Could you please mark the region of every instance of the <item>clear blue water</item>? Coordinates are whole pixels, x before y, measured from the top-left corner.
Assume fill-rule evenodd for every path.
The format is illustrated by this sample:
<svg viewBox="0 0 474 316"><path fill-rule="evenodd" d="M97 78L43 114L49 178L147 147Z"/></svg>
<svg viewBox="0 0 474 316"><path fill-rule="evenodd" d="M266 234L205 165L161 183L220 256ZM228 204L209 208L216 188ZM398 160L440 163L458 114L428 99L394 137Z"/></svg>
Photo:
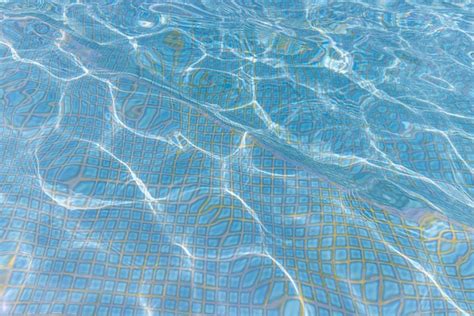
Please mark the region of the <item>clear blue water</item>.
<svg viewBox="0 0 474 316"><path fill-rule="evenodd" d="M175 314L262 315L468 315L474 313L474 74L474 6L468 1L313 1L309 0L93 1L2 1L0 7L0 314L160 315Z"/></svg>

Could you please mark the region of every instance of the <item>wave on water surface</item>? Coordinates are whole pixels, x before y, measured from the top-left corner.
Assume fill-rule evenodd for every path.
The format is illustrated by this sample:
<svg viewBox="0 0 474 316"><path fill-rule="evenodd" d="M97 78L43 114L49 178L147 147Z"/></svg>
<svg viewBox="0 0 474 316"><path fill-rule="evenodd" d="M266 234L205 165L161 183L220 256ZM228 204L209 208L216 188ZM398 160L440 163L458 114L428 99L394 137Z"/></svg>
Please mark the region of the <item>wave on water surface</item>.
<svg viewBox="0 0 474 316"><path fill-rule="evenodd" d="M158 1L18 1L0 1L0 310L5 314L143 314L298 315L351 314L375 315L450 314L474 314L474 144L473 5L468 1L312 1L308 0Z"/></svg>

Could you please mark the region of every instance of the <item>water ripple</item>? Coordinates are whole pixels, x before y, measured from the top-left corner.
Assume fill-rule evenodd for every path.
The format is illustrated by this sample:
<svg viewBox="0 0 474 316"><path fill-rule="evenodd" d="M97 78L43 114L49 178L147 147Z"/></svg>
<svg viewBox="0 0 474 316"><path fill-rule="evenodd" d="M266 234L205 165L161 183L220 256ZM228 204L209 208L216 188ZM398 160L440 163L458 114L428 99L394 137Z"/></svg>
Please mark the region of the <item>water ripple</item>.
<svg viewBox="0 0 474 316"><path fill-rule="evenodd" d="M4 314L255 314L314 315L334 313L349 314L473 314L474 277L474 116L472 4L468 1L444 2L408 1L233 1L19 1L0 1L0 253L1 307Z"/></svg>

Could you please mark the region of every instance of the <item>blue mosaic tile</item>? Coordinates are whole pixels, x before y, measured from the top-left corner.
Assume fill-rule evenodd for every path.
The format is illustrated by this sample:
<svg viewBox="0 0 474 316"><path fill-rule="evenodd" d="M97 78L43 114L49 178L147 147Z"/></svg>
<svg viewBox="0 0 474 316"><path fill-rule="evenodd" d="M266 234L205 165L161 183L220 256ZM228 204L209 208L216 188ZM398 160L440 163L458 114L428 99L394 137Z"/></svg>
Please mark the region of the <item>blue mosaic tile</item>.
<svg viewBox="0 0 474 316"><path fill-rule="evenodd" d="M442 2L424 1L346 2L258 0L212 1L7 1L0 2L0 310L2 315L384 315L467 315L474 314L474 171L474 141L472 6L468 1Z"/></svg>

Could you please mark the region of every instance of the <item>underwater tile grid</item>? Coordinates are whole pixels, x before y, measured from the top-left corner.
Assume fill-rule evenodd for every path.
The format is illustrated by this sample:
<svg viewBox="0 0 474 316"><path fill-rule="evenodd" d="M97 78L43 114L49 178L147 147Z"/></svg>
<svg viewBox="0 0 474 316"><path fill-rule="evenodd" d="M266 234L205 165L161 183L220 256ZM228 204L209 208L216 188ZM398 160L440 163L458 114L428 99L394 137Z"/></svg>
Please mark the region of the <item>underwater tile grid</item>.
<svg viewBox="0 0 474 316"><path fill-rule="evenodd" d="M2 0L0 4L0 315L474 315L474 4L470 1L425 1L209 0L154 1L116 0L78 1Z"/></svg>

